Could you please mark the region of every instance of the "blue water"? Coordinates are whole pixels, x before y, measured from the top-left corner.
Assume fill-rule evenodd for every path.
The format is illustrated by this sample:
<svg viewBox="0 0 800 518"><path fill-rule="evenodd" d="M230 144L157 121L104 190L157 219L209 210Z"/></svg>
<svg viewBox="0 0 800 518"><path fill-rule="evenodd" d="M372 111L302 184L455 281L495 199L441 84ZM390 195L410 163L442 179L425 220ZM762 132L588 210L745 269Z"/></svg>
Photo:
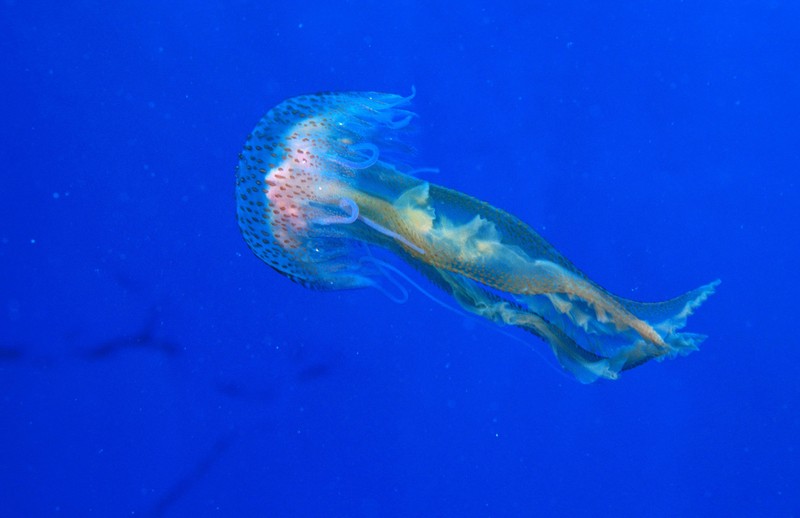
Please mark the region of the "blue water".
<svg viewBox="0 0 800 518"><path fill-rule="evenodd" d="M795 516L800 514L800 345L796 337L800 218L798 122L800 118L800 9L795 2L364 2L54 2L6 0L0 8L0 205L0 516L532 516L536 515L709 516ZM699 352L677 360L648 363L613 380L582 385L564 376L545 343L531 337L527 346L467 316L450 313L415 290L406 304L395 304L376 290L318 293L294 284L259 261L242 241L235 218L234 170L242 143L265 111L288 97L323 90L371 90L407 94L416 86L417 165L442 169L429 179L488 201L524 219L595 280L619 296L660 301L721 277L720 290L691 317L687 330L710 335Z"/></svg>

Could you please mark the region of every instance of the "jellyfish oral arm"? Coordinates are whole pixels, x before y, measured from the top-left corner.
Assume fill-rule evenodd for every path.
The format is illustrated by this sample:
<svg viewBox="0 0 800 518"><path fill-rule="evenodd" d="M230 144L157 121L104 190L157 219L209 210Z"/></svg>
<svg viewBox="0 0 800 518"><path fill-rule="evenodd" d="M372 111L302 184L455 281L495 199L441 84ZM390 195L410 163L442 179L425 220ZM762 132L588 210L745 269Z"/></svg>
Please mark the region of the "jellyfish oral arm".
<svg viewBox="0 0 800 518"><path fill-rule="evenodd" d="M567 301L571 297L585 301L588 306L594 308L594 319L612 321L618 329L633 329L646 341L660 348L666 347L664 340L648 323L636 317L604 290L589 281L576 269L567 269L571 264L542 243L542 239L528 227L512 216L462 194L425 183L411 189L398 198L395 207L406 223L407 232L414 235L430 249L438 252L431 259L440 268L462 275L493 288L520 296L553 295L552 303L562 301L556 296L563 295L565 303L555 307L572 319L586 317L573 313L574 306ZM467 221L457 221L463 218L459 207L471 207L481 209Z"/></svg>

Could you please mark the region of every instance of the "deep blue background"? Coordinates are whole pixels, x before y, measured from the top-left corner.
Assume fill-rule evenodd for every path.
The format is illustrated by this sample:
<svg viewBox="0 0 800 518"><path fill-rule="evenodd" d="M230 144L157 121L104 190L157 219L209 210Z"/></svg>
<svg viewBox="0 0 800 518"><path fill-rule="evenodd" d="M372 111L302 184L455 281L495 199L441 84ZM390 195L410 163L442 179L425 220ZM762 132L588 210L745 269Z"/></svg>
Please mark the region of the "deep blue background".
<svg viewBox="0 0 800 518"><path fill-rule="evenodd" d="M0 515L11 516L219 515L224 516L496 516L545 514L788 516L800 514L800 345L797 334L800 138L800 7L790 1L642 2L365 2L147 1L130 3L6 0L0 9L0 467ZM407 94L415 85L420 165L442 168L435 181L490 201L529 222L595 280L619 295L645 300L665 299L719 277L724 284L689 321L689 329L710 335L698 354L626 372L619 381L584 386L558 375L546 345L533 339L529 348L476 321L447 312L417 292L402 306L373 291L315 293L292 283L262 264L246 248L235 223L234 169L243 140L266 110L289 96L322 90L375 90Z"/></svg>

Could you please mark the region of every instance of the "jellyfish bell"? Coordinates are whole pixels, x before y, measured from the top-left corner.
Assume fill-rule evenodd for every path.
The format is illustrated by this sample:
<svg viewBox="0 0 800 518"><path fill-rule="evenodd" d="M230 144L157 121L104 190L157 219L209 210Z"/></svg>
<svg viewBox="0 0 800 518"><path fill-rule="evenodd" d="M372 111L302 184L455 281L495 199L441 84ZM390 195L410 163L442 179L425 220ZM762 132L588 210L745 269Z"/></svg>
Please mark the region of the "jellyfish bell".
<svg viewBox="0 0 800 518"><path fill-rule="evenodd" d="M340 289L372 286L381 274L359 259L363 256L362 242L396 240L414 248L405 238L361 213L358 202L363 200L362 190L378 195L387 188L381 182L381 176L398 174L393 165L380 161L381 149L399 154L410 148L402 139L402 130L412 118L412 113L400 108L411 99L396 95L360 93L354 94L324 93L289 99L269 111L248 138L240 157L237 173L238 220L245 240L259 258L294 281L315 289Z"/></svg>

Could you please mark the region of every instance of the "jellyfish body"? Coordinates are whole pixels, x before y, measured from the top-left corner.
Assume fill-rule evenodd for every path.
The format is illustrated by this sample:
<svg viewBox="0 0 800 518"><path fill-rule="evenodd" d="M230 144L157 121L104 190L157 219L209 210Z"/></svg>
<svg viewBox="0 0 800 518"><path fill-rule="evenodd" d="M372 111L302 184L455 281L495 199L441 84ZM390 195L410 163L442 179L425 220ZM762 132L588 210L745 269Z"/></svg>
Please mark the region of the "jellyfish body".
<svg viewBox="0 0 800 518"><path fill-rule="evenodd" d="M385 273L376 261L365 261L365 245L385 248L407 262L455 299L466 310L497 323L517 327L545 339L563 366L583 382L616 377L619 372L649 361L682 355L695 350L704 336L679 332L690 313L714 291L717 281L666 302L645 304L614 297L587 277L524 222L505 212L468 195L419 179L407 160L413 150L407 141L413 113L404 108L411 99L391 94L351 92L310 95L289 99L268 112L247 140L237 170L238 221L245 240L258 257L285 276L310 288L328 290L378 286Z"/></svg>

